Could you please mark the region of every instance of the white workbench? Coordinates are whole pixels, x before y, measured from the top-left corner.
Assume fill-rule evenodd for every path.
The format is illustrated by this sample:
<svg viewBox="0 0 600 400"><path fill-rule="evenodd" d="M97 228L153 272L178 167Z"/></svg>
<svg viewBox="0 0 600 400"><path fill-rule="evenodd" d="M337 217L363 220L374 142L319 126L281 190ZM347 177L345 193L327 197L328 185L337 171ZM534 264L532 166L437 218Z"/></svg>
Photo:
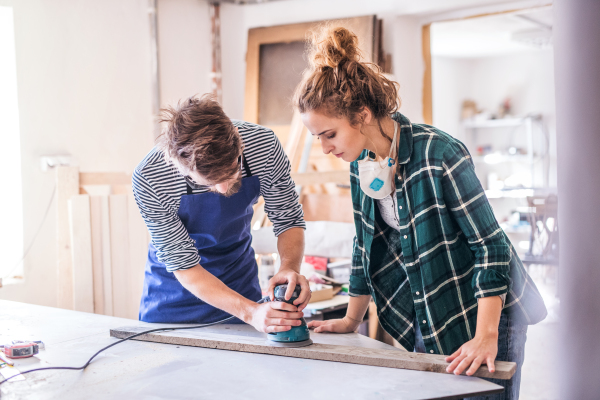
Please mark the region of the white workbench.
<svg viewBox="0 0 600 400"><path fill-rule="evenodd" d="M27 374L24 381L10 381L0 386L1 400L26 399L216 399L257 399L328 399L454 399L482 393L496 392L500 387L479 378L303 359L135 341L128 341L115 346L98 356L85 371L43 371ZM117 340L109 336L109 329L125 326L161 326L131 320L0 300L0 341L4 343L14 339L43 340L47 347L36 356L15 361L15 367L22 371L47 366L82 366L94 352ZM314 342L371 348L382 348L399 351L392 347L358 334L335 335L310 333ZM264 335L245 325L221 325L202 329L255 336Z"/></svg>

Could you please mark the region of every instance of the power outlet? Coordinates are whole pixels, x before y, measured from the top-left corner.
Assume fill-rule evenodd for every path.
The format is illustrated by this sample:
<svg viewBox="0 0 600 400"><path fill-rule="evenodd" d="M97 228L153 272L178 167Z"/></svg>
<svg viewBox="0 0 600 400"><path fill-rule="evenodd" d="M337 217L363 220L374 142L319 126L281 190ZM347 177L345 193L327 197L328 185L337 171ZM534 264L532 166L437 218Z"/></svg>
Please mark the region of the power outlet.
<svg viewBox="0 0 600 400"><path fill-rule="evenodd" d="M75 162L74 158L70 155L48 155L46 156L41 156L40 161L40 166L42 171L44 172L59 166L75 166Z"/></svg>

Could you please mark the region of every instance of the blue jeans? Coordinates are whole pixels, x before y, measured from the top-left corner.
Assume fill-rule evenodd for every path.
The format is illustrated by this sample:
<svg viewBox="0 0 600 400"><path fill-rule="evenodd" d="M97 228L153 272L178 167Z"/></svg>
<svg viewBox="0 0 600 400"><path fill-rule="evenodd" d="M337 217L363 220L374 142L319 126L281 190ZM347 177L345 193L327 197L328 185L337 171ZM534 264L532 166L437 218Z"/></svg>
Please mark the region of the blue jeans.
<svg viewBox="0 0 600 400"><path fill-rule="evenodd" d="M524 351L526 339L527 325L517 323L508 315L502 312L499 325L498 348L497 361L508 361L515 362L517 366L516 372L510 380L503 380L487 378L481 378L504 387L504 392L497 395L472 397L468 399L475 400L518 400L520 387L521 375L521 371L524 360ZM425 353L425 348L420 330L417 328L415 338L415 351ZM415 323L416 327L420 326Z"/></svg>

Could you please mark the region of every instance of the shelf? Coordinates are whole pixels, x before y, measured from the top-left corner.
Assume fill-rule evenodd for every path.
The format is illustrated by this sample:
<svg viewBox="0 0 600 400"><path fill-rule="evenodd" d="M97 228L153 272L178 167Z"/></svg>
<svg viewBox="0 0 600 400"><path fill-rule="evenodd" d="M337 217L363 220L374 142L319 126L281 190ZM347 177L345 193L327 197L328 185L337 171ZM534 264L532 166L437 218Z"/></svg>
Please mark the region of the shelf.
<svg viewBox="0 0 600 400"><path fill-rule="evenodd" d="M531 117L525 117L521 118L511 118L495 119L478 121L474 120L468 120L463 122L463 126L466 128L476 129L483 128L492 128L513 127L517 127L522 125Z"/></svg>
<svg viewBox="0 0 600 400"><path fill-rule="evenodd" d="M525 154L512 155L504 154L491 153L486 155L480 156L473 156L472 158L474 162L484 162L488 164L496 164L508 162L514 162L535 163L537 160L530 160L529 156Z"/></svg>
<svg viewBox="0 0 600 400"><path fill-rule="evenodd" d="M524 198L529 197L534 195L534 189L521 188L523 189L498 190L485 190L485 193L488 199L512 198Z"/></svg>

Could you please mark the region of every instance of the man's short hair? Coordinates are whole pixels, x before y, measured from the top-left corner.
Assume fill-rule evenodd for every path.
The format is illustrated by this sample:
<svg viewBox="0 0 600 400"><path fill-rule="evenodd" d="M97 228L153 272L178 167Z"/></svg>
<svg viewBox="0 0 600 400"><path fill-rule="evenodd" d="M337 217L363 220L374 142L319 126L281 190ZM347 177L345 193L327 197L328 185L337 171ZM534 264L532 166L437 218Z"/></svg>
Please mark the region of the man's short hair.
<svg viewBox="0 0 600 400"><path fill-rule="evenodd" d="M166 160L175 164L185 174L194 171L213 184L224 182L234 176L239 171L238 158L242 153L243 145L240 136L232 122L226 115L218 102L208 93L199 97L194 96L161 110L160 122L165 124L162 134L157 138L157 147L164 152Z"/></svg>

